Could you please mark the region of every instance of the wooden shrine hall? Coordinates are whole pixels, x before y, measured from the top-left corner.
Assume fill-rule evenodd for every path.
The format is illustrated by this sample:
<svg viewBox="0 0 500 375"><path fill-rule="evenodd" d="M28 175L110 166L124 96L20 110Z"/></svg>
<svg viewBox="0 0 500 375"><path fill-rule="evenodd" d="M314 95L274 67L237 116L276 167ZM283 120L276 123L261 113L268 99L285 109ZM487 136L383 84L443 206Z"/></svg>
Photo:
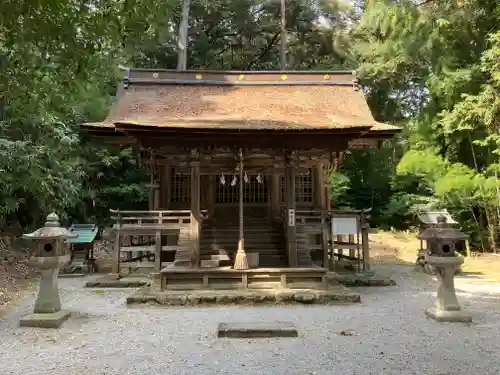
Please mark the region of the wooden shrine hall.
<svg viewBox="0 0 500 375"><path fill-rule="evenodd" d="M302 275L323 280L332 253L329 245L330 223L332 215L329 188L326 176L338 167L343 153L351 147L377 147L398 132L400 128L375 122L353 72L285 72L275 71L253 72L186 71L127 69L108 117L102 123L88 123L83 126L87 133L106 142L135 148L151 180L150 208L146 211L112 211L115 218L115 273L120 274L124 265L137 263L137 259L150 261L156 272L163 275L162 288L175 288L175 279L195 277L202 287L213 287L222 276L237 280L236 285L245 287L265 276L283 284L287 274L290 280L300 279ZM130 238L139 236L148 237L150 242L135 244ZM368 262L367 250L359 257Z"/></svg>

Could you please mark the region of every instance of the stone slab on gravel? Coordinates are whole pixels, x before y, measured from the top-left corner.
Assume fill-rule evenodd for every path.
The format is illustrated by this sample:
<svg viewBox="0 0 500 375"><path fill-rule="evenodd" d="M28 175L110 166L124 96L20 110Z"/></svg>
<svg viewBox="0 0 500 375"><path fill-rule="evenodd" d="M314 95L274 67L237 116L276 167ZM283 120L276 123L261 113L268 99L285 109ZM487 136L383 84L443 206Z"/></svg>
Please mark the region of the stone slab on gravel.
<svg viewBox="0 0 500 375"><path fill-rule="evenodd" d="M370 274L366 275L362 274L340 274L332 272L328 274L329 280L334 280L339 282L343 285L349 287L372 287L391 286L395 286L396 282L391 278L386 276Z"/></svg>
<svg viewBox="0 0 500 375"><path fill-rule="evenodd" d="M70 317L71 313L67 311L62 310L54 313L50 313L36 314L38 313L29 314L21 318L20 323L20 327L46 328L59 328Z"/></svg>
<svg viewBox="0 0 500 375"><path fill-rule="evenodd" d="M92 288L137 288L147 286L151 283L148 277L129 277L117 278L117 276L105 275L107 276L101 276L96 279L92 280L86 282L85 287Z"/></svg>
<svg viewBox="0 0 500 375"><path fill-rule="evenodd" d="M267 338L290 337L298 337L298 332L293 323L287 322L230 322L228 323L220 323L217 330L217 337L222 338Z"/></svg>
<svg viewBox="0 0 500 375"><path fill-rule="evenodd" d="M188 291L155 291L148 288L141 288L126 299L128 305L152 303L160 305L175 306L225 305L235 304L239 305L270 304L334 304L357 303L361 302L361 298L359 292L353 292L342 286L337 286L327 290L276 289L250 290L210 290Z"/></svg>

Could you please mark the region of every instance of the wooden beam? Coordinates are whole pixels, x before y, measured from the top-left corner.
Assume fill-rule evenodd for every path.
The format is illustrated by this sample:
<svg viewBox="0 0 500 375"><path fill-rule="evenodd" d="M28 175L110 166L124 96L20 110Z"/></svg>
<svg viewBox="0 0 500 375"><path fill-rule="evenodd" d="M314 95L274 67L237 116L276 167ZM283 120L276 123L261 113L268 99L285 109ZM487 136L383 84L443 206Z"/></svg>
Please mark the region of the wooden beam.
<svg viewBox="0 0 500 375"><path fill-rule="evenodd" d="M284 175L287 168L255 168L253 171L251 168L245 169L248 175L255 175L259 174L268 176L279 175ZM232 174L236 173L234 168L216 167L208 168L206 167L200 168L200 175L204 176L205 175L211 176L218 175L222 173L228 174ZM300 167L295 167L295 175L306 175L310 174L310 168ZM174 173L183 175L190 174L190 167L175 167Z"/></svg>
<svg viewBox="0 0 500 375"><path fill-rule="evenodd" d="M223 134L208 134L178 133L144 132L129 130L126 134L139 140L144 147L159 148L170 145L191 148L203 146L245 148L291 148L299 150L304 150L316 148L327 148L340 151L348 149L348 142L360 135L358 134L351 135L326 133L318 134L299 133L287 134L275 134L271 133L261 134L246 134L240 133L227 135Z"/></svg>

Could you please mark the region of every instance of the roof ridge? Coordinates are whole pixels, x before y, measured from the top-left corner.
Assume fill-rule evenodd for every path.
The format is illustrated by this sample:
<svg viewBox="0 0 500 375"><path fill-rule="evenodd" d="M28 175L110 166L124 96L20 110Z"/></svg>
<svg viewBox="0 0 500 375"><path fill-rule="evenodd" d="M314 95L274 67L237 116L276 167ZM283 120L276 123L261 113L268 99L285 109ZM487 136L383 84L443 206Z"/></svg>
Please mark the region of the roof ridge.
<svg viewBox="0 0 500 375"><path fill-rule="evenodd" d="M160 69L140 69L126 68L123 81L125 88L135 84L140 85L190 85L213 86L325 86L351 86L356 89L359 89L359 85L355 71L252 71L247 72L241 71L209 71L197 70L183 71Z"/></svg>

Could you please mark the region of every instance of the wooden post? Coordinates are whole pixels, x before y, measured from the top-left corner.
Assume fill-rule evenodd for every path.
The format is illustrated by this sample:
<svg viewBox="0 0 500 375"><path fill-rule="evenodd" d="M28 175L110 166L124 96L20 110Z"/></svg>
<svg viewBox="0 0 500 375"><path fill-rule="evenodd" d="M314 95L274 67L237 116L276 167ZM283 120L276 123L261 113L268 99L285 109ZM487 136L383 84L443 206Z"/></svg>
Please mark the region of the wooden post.
<svg viewBox="0 0 500 375"><path fill-rule="evenodd" d="M192 267L199 267L200 261L200 222L201 218L200 199L200 169L199 162L193 162L191 165L191 204L190 227L190 237L192 249Z"/></svg>
<svg viewBox="0 0 500 375"><path fill-rule="evenodd" d="M161 265L162 245L162 233L161 229L156 231L155 240L155 268L156 272L160 272L161 270ZM158 224L163 224L162 214L160 211L159 216Z"/></svg>
<svg viewBox="0 0 500 375"><path fill-rule="evenodd" d="M153 209L154 211L158 211L160 208L160 197L161 199L160 192L160 184L159 182L155 182L153 189Z"/></svg>
<svg viewBox="0 0 500 375"><path fill-rule="evenodd" d="M155 197L154 190L154 178L153 173L151 173L149 187L148 207L149 211L155 210L154 209L154 195Z"/></svg>
<svg viewBox="0 0 500 375"><path fill-rule="evenodd" d="M323 253L323 268L329 269L329 256L328 235L329 229L328 227L329 223L327 219L327 214L323 213L321 213L321 237Z"/></svg>
<svg viewBox="0 0 500 375"><path fill-rule="evenodd" d="M288 258L288 263L291 268L297 267L298 261L296 233L295 213L296 209L295 192L295 172L293 166L287 163L285 170L285 201L287 212L286 224L287 232L287 238L286 238Z"/></svg>
<svg viewBox="0 0 500 375"><path fill-rule="evenodd" d="M120 236L120 228L121 226L120 213L119 211L115 214L117 215L116 228L116 236L114 246L113 259L114 257L113 262L112 273L116 275L119 279L120 275L120 255L121 250L120 245L121 245Z"/></svg>
<svg viewBox="0 0 500 375"><path fill-rule="evenodd" d="M325 197L326 193L324 178L324 174L323 165L319 164L321 165L314 167L314 204L316 209L324 210L328 208L326 208L326 201Z"/></svg>
<svg viewBox="0 0 500 375"><path fill-rule="evenodd" d="M370 258L369 249L369 231L370 225L365 219L363 223L362 221L362 241L363 263L363 271L366 272L370 272L371 270Z"/></svg>
<svg viewBox="0 0 500 375"><path fill-rule="evenodd" d="M160 202L160 209L168 210L169 208L171 196L171 169L169 165L166 165L163 170L163 171L160 182L161 199Z"/></svg>

